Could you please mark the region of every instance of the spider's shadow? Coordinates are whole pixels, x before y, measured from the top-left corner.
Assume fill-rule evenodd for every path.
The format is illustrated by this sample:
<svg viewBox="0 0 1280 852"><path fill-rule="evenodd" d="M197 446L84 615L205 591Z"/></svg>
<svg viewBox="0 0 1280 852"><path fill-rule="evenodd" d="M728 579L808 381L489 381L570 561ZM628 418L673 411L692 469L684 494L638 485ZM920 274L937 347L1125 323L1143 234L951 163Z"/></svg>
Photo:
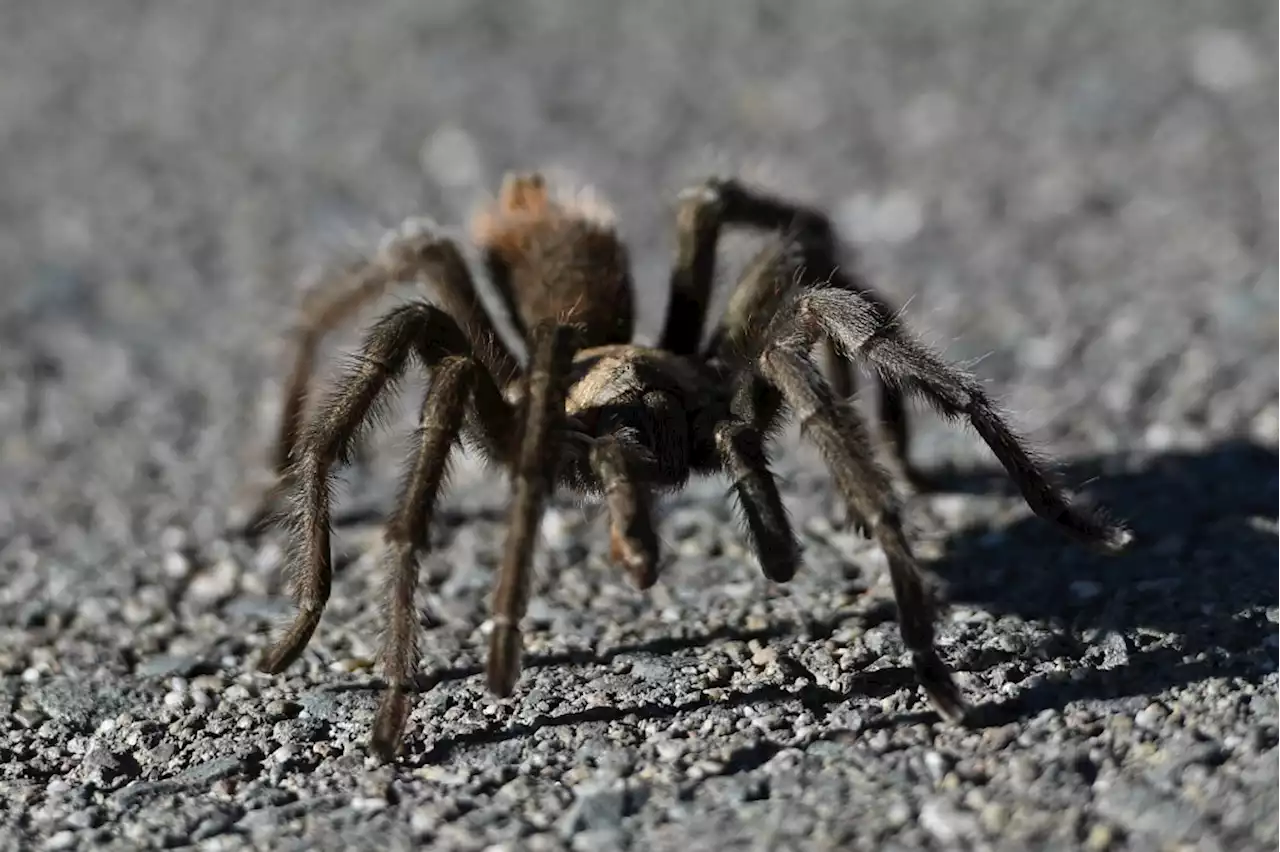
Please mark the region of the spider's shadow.
<svg viewBox="0 0 1280 852"><path fill-rule="evenodd" d="M1065 483L1089 482L1088 496L1127 519L1137 538L1121 557L1097 555L1055 534L1038 518L1030 517L1002 530L997 543L987 528L970 528L950 538L946 555L932 567L947 583L951 601L1054 625L1066 645L1060 650L1084 660L1086 676L1066 683L1041 682L1030 687L1010 706L988 706L993 722L1062 706L1070 701L1148 694L1218 676L1257 680L1277 669L1276 627L1265 611L1277 603L1277 535L1272 525L1277 517L1277 455L1274 450L1244 441L1230 441L1197 453L1169 452L1133 464L1124 456L1089 458L1061 467ZM1002 471L947 475L938 481L944 490L974 493L1008 490ZM1098 644L1106 642L1111 651L1103 655Z"/></svg>

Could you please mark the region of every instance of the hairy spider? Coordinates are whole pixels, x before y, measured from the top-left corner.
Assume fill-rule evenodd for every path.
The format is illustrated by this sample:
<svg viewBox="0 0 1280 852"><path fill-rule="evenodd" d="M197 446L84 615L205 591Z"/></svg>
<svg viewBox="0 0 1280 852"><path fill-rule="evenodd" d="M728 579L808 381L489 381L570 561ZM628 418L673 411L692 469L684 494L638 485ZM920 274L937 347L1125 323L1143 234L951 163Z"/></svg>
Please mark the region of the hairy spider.
<svg viewBox="0 0 1280 852"><path fill-rule="evenodd" d="M266 653L260 669L278 674L298 658L319 622L331 589L330 485L335 466L348 460L355 440L391 385L414 361L431 375L411 461L395 509L386 523L387 629L379 657L386 683L370 742L384 760L397 753L410 707L411 682L418 662L417 561L429 548L429 530L451 451L463 440L508 470L515 496L494 597L487 684L498 697L512 694L521 668L521 624L530 592L531 557L545 504L555 487L603 496L610 520L611 556L641 589L655 583L660 556L650 510L654 491L679 488L691 475L721 473L730 478L763 572L771 581L786 582L797 572L800 550L766 458L766 442L789 414L825 459L852 521L877 541L886 555L903 638L921 685L942 717L961 721L966 703L934 646L935 594L904 535L890 474L875 461L868 431L849 400L855 359L870 367L881 386L881 420L894 457L905 467L908 441L902 394L916 394L949 418L966 418L996 455L1034 512L1084 542L1115 553L1131 539L1127 529L1073 503L1048 478L973 376L946 363L900 329L896 316L837 265L833 228L823 213L720 179L681 193L676 219L678 241L665 326L656 347L633 344L633 293L628 254L607 208L586 195L555 192L538 173L507 175L498 196L472 222L472 236L529 355L523 366L504 345L482 304L458 244L427 222L412 219L387 237L376 256L357 263L319 288L305 307L275 458L279 478L274 497L291 489L289 567L298 611L283 635ZM391 310L371 327L355 362L304 428L301 416L318 343L344 318L400 281L433 283L438 305L419 300ZM739 278L726 312L706 345L702 344L719 235L726 226L746 226L775 235ZM825 356L831 378L825 378L814 355Z"/></svg>

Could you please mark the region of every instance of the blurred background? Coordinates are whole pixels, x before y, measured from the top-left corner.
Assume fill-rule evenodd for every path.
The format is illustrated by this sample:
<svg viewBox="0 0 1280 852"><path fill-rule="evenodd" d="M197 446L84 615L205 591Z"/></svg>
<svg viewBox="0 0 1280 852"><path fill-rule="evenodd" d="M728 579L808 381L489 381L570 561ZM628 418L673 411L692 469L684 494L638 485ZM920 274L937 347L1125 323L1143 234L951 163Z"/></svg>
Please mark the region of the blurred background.
<svg viewBox="0 0 1280 852"><path fill-rule="evenodd" d="M892 2L774 4L507 2L134 2L46 4L13 0L1 8L0 125L5 166L0 204L0 322L4 322L0 396L0 523L48 540L79 530L120 543L175 523L212 533L245 442L265 441L272 427L282 339L308 271L415 212L458 225L507 168L549 167L594 185L616 206L635 253L643 331L653 333L665 306L673 194L708 173L736 173L829 209L874 284L903 306L916 329L956 360L974 360L1035 437L1064 450L1178 443L1254 428L1274 434L1276 369L1275 10L1269 2L960 2L922 7ZM969 439L943 432L938 451L951 454Z"/></svg>
<svg viewBox="0 0 1280 852"><path fill-rule="evenodd" d="M1067 461L1072 482L1093 485L1156 546L1123 572L1079 557L1038 525L1024 533L1018 500L938 496L915 510L924 553L963 552L960 597L1034 623L1067 599L1099 609L1137 575L1158 584L1126 600L1136 613L1106 623L1184 638L1207 623L1257 653L1274 631L1277 402L1276 5L1268 0L721 2L510 0L221 0L6 0L0 4L0 626L0 656L12 696L20 674L109 670L129 679L147 654L192 655L216 641L230 677L280 612L275 545L253 550L224 540L229 514L266 460L297 300L315 270L415 213L458 226L507 169L544 167L595 187L615 205L633 250L643 336L653 336L665 307L675 193L707 175L732 173L829 210L869 281L905 311L908 324L952 359L972 364L1034 442ZM696 543L730 521L720 482L675 500L669 532L687 557L674 576L710 597L660 599L685 621L718 604L716 584L741 573L741 550L718 550L705 570ZM375 564L343 577L328 619L320 654L359 657L377 635ZM822 522L831 498L815 455L802 449L779 460L797 525L826 541L854 547ZM992 471L990 455L969 433L921 414L915 448L919 463ZM648 612L628 591L551 600L544 611L588 631ZM443 590L468 627L427 655L475 655L487 573ZM491 514L460 526L444 552L454 566L489 560L501 519ZM448 504L462 512L505 504L502 478L461 465ZM352 473L353 488L376 509L391 495L398 454L379 451L369 474ZM572 512L550 551L600 555L601 526L572 527ZM1172 554L1195 554L1196 586L1159 587ZM1158 669L1134 694L1196 681ZM803 580L795 594L835 594L819 580ZM349 348L374 308L334 341ZM1069 567L1075 573L1019 573L1027 565ZM583 583L625 588L602 569ZM1218 621L1196 607L1222 593ZM138 658L106 650L141 641ZM1258 664L1274 673L1274 643ZM395 429L378 446L400 448Z"/></svg>

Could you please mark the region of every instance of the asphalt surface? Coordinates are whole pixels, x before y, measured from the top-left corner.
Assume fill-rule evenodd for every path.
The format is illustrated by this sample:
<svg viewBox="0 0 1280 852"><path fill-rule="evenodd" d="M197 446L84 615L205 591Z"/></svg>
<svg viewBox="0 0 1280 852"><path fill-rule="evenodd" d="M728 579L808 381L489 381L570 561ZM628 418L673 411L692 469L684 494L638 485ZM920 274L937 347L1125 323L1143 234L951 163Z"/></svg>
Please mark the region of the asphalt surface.
<svg viewBox="0 0 1280 852"><path fill-rule="evenodd" d="M843 3L333 2L7 1L0 5L0 806L0 848L519 849L1275 849L1277 841L1277 515L1276 8L1269 2ZM970 731L938 723L911 682L877 549L831 525L832 492L816 454L788 434L776 454L807 565L787 587L768 585L747 555L721 481L699 482L662 505L667 562L661 584L642 595L609 563L600 513L564 503L548 515L527 639L532 660L513 701L492 701L477 673L507 486L472 460L459 464L425 572L440 625L425 634L425 681L399 766L378 766L363 746L377 698L378 591L376 513L388 507L410 414L407 407L347 479L333 602L305 658L283 677L252 673L272 627L284 614L277 539L251 543L227 534L248 489L260 480L277 409L285 335L309 273L415 211L456 224L505 169L548 165L592 183L614 203L634 251L646 334L660 321L675 192L707 173L737 173L830 209L872 280L947 357L971 364L1072 485L1131 521L1139 542L1124 558L1093 556L1031 517L972 433L921 414L914 455L945 487L910 503L912 539L951 590L943 653L985 715ZM371 311L334 343L348 348Z"/></svg>

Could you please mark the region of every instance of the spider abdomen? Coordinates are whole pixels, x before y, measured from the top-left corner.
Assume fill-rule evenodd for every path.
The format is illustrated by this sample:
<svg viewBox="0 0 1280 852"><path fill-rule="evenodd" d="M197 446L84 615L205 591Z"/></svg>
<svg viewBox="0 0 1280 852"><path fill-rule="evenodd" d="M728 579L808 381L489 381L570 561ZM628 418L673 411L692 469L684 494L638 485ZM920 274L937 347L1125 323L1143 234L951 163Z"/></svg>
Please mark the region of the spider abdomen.
<svg viewBox="0 0 1280 852"><path fill-rule="evenodd" d="M634 326L629 254L616 230L612 210L587 191L567 192L561 189L553 194L540 174L508 175L495 201L477 214L472 223L473 238L484 253L493 283L523 336L542 321L554 321L581 326L587 347L629 342Z"/></svg>

